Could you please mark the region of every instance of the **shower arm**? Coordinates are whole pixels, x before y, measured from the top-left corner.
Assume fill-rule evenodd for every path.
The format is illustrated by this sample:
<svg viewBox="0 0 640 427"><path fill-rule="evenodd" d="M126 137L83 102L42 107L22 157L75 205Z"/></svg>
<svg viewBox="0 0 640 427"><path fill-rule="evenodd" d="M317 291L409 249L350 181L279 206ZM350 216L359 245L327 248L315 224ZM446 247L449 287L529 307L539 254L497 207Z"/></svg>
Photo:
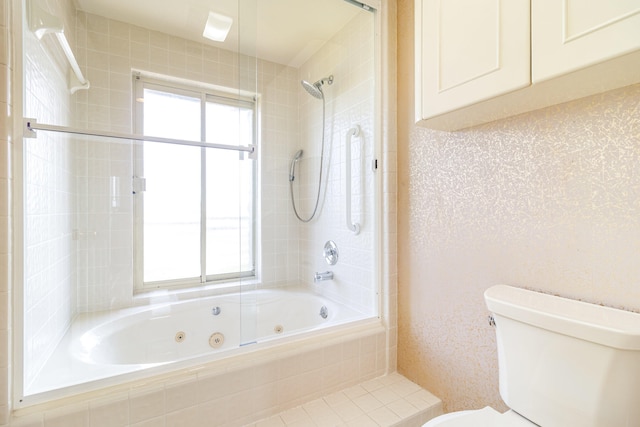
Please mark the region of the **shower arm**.
<svg viewBox="0 0 640 427"><path fill-rule="evenodd" d="M346 133L345 148L345 165L346 169L345 174L345 183L346 205L346 224L348 229L356 235L360 234L360 224L352 222L352 217L351 206L352 202L351 185L351 141L352 137L357 137L360 133L360 127L357 124Z"/></svg>

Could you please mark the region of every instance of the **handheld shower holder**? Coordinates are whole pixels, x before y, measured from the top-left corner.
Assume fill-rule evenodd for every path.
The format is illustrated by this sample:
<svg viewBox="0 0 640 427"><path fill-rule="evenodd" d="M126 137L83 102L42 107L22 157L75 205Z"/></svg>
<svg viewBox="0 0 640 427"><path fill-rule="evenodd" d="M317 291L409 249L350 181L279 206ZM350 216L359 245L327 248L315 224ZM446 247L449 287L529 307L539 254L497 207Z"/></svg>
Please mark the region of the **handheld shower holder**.
<svg viewBox="0 0 640 427"><path fill-rule="evenodd" d="M301 149L296 152L291 162L289 178L289 181L292 182L295 180L295 167L297 162L302 158L303 154L303 150Z"/></svg>

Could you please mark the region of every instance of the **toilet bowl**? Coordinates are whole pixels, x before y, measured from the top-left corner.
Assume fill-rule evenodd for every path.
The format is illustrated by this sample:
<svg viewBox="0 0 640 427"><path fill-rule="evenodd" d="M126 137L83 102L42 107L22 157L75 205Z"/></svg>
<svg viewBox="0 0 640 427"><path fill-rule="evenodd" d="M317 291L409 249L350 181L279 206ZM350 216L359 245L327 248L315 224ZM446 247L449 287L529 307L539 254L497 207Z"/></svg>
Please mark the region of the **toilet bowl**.
<svg viewBox="0 0 640 427"><path fill-rule="evenodd" d="M424 427L535 427L535 424L511 410L504 413L501 413L490 407L486 407L478 410L470 410L448 413L433 419L422 426Z"/></svg>

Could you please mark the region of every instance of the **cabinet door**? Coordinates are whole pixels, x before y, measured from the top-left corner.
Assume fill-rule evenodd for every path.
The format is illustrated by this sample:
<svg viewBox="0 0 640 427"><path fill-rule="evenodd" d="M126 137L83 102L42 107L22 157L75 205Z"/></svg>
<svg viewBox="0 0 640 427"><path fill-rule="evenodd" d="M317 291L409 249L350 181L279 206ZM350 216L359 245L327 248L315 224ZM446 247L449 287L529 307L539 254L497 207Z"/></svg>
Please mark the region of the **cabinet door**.
<svg viewBox="0 0 640 427"><path fill-rule="evenodd" d="M416 0L415 7L416 31L416 121L437 116L530 85L530 0Z"/></svg>
<svg viewBox="0 0 640 427"><path fill-rule="evenodd" d="M632 52L640 48L640 0L532 0L532 77L534 84Z"/></svg>

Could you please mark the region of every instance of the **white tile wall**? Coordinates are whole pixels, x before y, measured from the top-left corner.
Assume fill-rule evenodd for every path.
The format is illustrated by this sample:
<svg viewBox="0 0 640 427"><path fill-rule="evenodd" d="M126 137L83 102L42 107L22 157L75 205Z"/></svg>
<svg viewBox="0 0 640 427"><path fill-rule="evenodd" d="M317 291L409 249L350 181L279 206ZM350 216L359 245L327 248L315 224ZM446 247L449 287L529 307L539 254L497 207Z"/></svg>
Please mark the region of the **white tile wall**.
<svg viewBox="0 0 640 427"><path fill-rule="evenodd" d="M262 240L260 273L263 286L280 286L288 284L299 284L298 276L299 272L298 229L290 214L288 179L288 164L292 151L295 152L297 123L296 118L297 107L295 93L298 83L295 69L277 64L261 61L259 65L259 90L261 94L262 114L260 149L261 153L260 176L262 189L261 224Z"/></svg>
<svg viewBox="0 0 640 427"><path fill-rule="evenodd" d="M75 153L75 177L78 194L77 204L78 282L78 311L83 312L107 309L131 305L133 284L133 221L132 216L133 204L131 191L132 163L132 148L130 144L116 141L110 142L94 137L75 139L76 148Z"/></svg>
<svg viewBox="0 0 640 427"><path fill-rule="evenodd" d="M326 102L325 151L327 182L322 191L320 215L307 225L299 226L301 237L301 282L313 285L313 274L317 271L332 270L335 280L317 283L313 289L370 314L375 307L377 288L374 275L374 237L374 207L375 175L371 166L375 154L374 125L374 96L375 90L374 69L374 14L362 11L299 70L300 78L313 82L329 75L334 75L334 83L323 87ZM307 184L299 193L304 202L302 212L310 213L316 197L322 126L322 102L315 99L302 90L297 90L301 109L299 139L304 145L306 161L301 161L301 169L308 172L300 178ZM357 235L348 230L346 224L346 147L345 134L356 125L360 127L360 136L351 138L351 150L352 220L361 224L361 232ZM339 262L334 266L326 265L322 251L326 240L335 240L340 253Z"/></svg>
<svg viewBox="0 0 640 427"><path fill-rule="evenodd" d="M26 386L43 364L56 346L68 327L75 312L76 255L73 234L75 226L75 186L73 166L73 149L69 136L47 132L38 132L38 139L25 139L24 170L25 248L24 289L23 293L25 302L24 325L25 346L24 352ZM60 50L48 35L40 42L29 32L24 36L25 116L36 118L39 122L68 125L73 112L66 76L68 71ZM62 8L55 12L59 15L67 15ZM70 6L65 2L60 2L59 7Z"/></svg>

